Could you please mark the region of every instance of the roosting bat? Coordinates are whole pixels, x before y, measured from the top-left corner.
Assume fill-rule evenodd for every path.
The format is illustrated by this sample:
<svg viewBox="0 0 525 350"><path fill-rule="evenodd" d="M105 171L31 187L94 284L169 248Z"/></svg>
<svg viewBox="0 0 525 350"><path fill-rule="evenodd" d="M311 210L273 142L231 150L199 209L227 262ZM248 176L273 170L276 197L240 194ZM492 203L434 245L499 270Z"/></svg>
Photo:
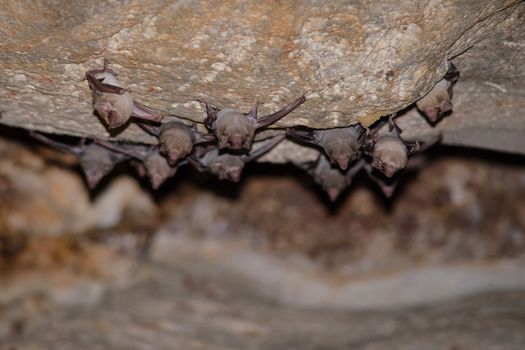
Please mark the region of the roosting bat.
<svg viewBox="0 0 525 350"><path fill-rule="evenodd" d="M235 182L239 181L245 164L263 155L269 151L285 138L285 135L278 135L262 143L260 147L252 151L247 155L237 155L225 153L221 153L217 146L209 146L195 152L195 154L188 157L188 161L199 171L207 171L218 176L219 179L226 179Z"/></svg>
<svg viewBox="0 0 525 350"><path fill-rule="evenodd" d="M37 132L31 132L30 135L41 142L54 147L74 154L79 160L80 165L86 177L89 188L94 188L104 177L110 173L117 164L130 158L129 156L112 151L95 143L85 144L85 139L82 139L79 144L75 146L55 141Z"/></svg>
<svg viewBox="0 0 525 350"><path fill-rule="evenodd" d="M437 83L423 98L416 102L417 108L427 117L430 122L434 123L444 114L452 110L452 87L459 77L459 72L455 66L451 63L449 63L449 69L444 78Z"/></svg>
<svg viewBox="0 0 525 350"><path fill-rule="evenodd" d="M336 164L343 170L347 169L349 164L358 157L360 148L362 143L365 129L358 125L343 128L321 129L317 130L304 127L298 128L296 127L287 129L287 135L294 139L315 145L321 147L329 158L332 163Z"/></svg>
<svg viewBox="0 0 525 350"><path fill-rule="evenodd" d="M153 189L157 189L169 178L175 175L179 166L183 165L186 162L181 162L175 166L171 166L167 161L167 159L160 154L158 146L150 146L135 144L118 145L104 141L97 141L97 143L106 148L125 155L127 156L141 161L144 167Z"/></svg>
<svg viewBox="0 0 525 350"><path fill-rule="evenodd" d="M275 113L258 118L257 113L257 109L260 104L258 101L249 113L241 113L240 111L231 109L223 109L216 107L212 107L207 101L199 99L198 101L205 104L207 112L207 116L205 124L209 130L214 132L218 140L219 149L228 148L237 150L250 148L256 131L272 124L288 114L305 102L305 96L303 95Z"/></svg>
<svg viewBox="0 0 525 350"><path fill-rule="evenodd" d="M366 163L364 159L360 159L354 163L346 170L342 170L331 164L329 160L322 153L314 163L296 164L307 171L313 178L316 183L319 184L328 195L331 201L335 201L338 197L351 183L353 178L363 167Z"/></svg>
<svg viewBox="0 0 525 350"><path fill-rule="evenodd" d="M128 89L123 88L121 82L117 80L116 74L108 68L108 61L104 59L104 65L103 69L97 70L91 70L86 73L86 79L92 91L93 107L110 129L118 128L124 124L132 117L149 121L160 122L163 116L156 112L152 109L134 101Z"/></svg>
<svg viewBox="0 0 525 350"><path fill-rule="evenodd" d="M170 165L174 165L181 159L185 157L192 152L194 145L215 141L216 139L214 135L210 134L202 134L197 131L195 125L191 126L191 127L179 121L172 121L159 126L155 126L139 123L139 126L148 132L158 137L159 143L160 153L166 157Z"/></svg>
<svg viewBox="0 0 525 350"><path fill-rule="evenodd" d="M372 166L380 171L388 177L391 177L406 166L409 155L419 151L425 150L440 140L440 136L425 141L422 148L420 141L412 142L404 141L400 136L402 130L397 126L393 120L393 116L389 116L389 131L378 135L381 124L376 128L373 134L369 135L369 139L365 149L366 153L372 156Z"/></svg>

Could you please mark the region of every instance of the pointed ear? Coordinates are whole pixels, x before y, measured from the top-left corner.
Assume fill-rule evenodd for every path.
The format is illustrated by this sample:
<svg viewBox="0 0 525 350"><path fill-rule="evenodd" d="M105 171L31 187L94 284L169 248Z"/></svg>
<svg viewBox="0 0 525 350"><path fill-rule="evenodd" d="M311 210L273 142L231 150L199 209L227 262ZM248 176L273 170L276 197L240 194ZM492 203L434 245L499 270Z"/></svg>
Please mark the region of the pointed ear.
<svg viewBox="0 0 525 350"><path fill-rule="evenodd" d="M411 154L417 152L421 152L425 151L434 145L440 143L443 134L439 133L427 136L421 140L418 140L414 142L408 141L403 141L407 147L407 149L410 155Z"/></svg>
<svg viewBox="0 0 525 350"><path fill-rule="evenodd" d="M460 73L456 66L451 62L449 62L449 68L446 74L445 73L444 79L453 83L457 81L459 79Z"/></svg>
<svg viewBox="0 0 525 350"><path fill-rule="evenodd" d="M389 126L389 130L392 131L394 130L397 135L400 135L403 131L395 122L393 118L395 117L397 113L392 113L388 118Z"/></svg>
<svg viewBox="0 0 525 350"><path fill-rule="evenodd" d="M196 99L196 101L205 105L207 114L207 118L205 119L210 119L214 122L217 118L217 114L221 109L218 107L213 107L207 100L201 99Z"/></svg>
<svg viewBox="0 0 525 350"><path fill-rule="evenodd" d="M256 127L257 129L269 126L270 125L282 118L294 110L306 101L304 93L303 95L286 106L274 113L269 115L264 116L257 120Z"/></svg>
<svg viewBox="0 0 525 350"><path fill-rule="evenodd" d="M262 146L255 150L250 152L250 154L246 156L243 156L243 160L245 163L248 162L252 161L260 157L271 150L273 148L283 140L284 140L286 136L284 135L278 135L265 142Z"/></svg>
<svg viewBox="0 0 525 350"><path fill-rule="evenodd" d="M250 112L243 114L250 118L257 120L257 111L258 107L264 104L263 102L259 101L257 101L254 105L250 111Z"/></svg>
<svg viewBox="0 0 525 350"><path fill-rule="evenodd" d="M404 142L404 143L407 148L408 154L410 155L418 152L421 150L421 146L419 141L418 141L410 143L411 142Z"/></svg>

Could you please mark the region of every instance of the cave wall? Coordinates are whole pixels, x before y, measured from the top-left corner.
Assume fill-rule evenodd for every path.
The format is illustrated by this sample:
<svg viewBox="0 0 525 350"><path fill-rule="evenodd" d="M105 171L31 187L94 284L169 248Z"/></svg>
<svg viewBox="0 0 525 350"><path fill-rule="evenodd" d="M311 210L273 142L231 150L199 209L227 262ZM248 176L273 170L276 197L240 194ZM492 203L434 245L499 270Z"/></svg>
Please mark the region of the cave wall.
<svg viewBox="0 0 525 350"><path fill-rule="evenodd" d="M108 58L126 86L131 88L136 99L161 111L201 122L206 114L194 98L207 98L214 103L246 110L257 100L265 101L261 113L273 111L307 91L307 103L275 125L281 127L300 124L321 128L349 125L358 122L368 125L384 115L407 108L429 91L446 72L446 59L452 59L462 73L454 93L455 112L433 128L414 109L404 117L406 136L442 132L446 144L472 146L525 154L524 87L525 25L523 19L525 4L517 0L449 1L404 1L382 0L371 3L356 1L343 3L336 1L155 1L86 1L81 4L59 0L42 2L3 0L0 12L0 100L1 124L61 134L155 142L133 124L121 132L110 135L93 113L88 85L82 79L87 70L100 67L103 58ZM309 158L313 155L287 142L264 159L274 161Z"/></svg>

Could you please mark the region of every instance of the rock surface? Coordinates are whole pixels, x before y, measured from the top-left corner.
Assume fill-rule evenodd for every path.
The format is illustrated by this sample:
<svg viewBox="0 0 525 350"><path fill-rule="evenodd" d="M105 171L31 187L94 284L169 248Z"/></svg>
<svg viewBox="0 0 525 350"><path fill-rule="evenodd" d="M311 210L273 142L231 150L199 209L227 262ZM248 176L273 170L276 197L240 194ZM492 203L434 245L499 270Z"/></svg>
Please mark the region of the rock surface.
<svg viewBox="0 0 525 350"><path fill-rule="evenodd" d="M448 1L403 1L383 0L372 3L357 2L345 4L335 1L167 1L150 1L147 7L138 1L87 1L82 6L66 1L57 0L38 4L28 1L3 1L0 20L0 101L1 123L55 133L105 138L111 136L93 114L87 82L81 80L86 70L100 67L103 56L113 61L113 67L138 100L160 110L202 122L205 113L194 98L208 98L215 104L247 110L257 99L266 102L261 108L262 113L273 111L307 90L307 104L276 125L281 127L299 124L324 128L362 122L368 125L381 116L406 108L425 94L445 73L447 59L453 59L463 75L455 93L456 109L452 117L437 125L447 143L525 153L524 139L516 136L525 131L523 112L525 81L524 3L516 0ZM132 125L123 132L111 135L127 140L154 141ZM288 152L296 159L304 156L285 145L276 154ZM432 130L418 114L417 119L427 133Z"/></svg>

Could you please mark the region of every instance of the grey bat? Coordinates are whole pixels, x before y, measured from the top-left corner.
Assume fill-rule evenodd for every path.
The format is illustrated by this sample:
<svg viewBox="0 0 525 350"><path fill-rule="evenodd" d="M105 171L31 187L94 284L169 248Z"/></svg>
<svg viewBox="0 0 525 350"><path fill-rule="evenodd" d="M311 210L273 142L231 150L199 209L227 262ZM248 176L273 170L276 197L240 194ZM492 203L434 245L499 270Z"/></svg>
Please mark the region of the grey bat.
<svg viewBox="0 0 525 350"><path fill-rule="evenodd" d="M276 112L259 118L257 115L257 108L261 103L257 102L249 113L241 113L240 111L232 109L222 109L217 107L213 107L206 101L201 99L196 100L206 105L207 117L204 123L210 131L214 132L218 140L218 144L220 149L228 148L237 150L250 148L256 131L272 124L288 114L305 102L305 96L303 95Z"/></svg>
<svg viewBox="0 0 525 350"><path fill-rule="evenodd" d="M135 159L140 160L150 181L152 188L156 190L169 178L175 175L179 166L185 164L185 162L181 162L176 166L172 166L168 163L167 159L160 154L158 146L151 146L135 144L123 144L117 145L104 141L97 141L98 144L109 149ZM143 172L140 166L135 165L139 173Z"/></svg>
<svg viewBox="0 0 525 350"><path fill-rule="evenodd" d="M308 143L321 147L329 158L331 162L338 165L341 169L345 170L352 161L358 158L361 145L363 141L363 137L365 129L358 125L341 128L323 129L312 129L304 127L299 128L297 127L287 129L287 135L296 140Z"/></svg>
<svg viewBox="0 0 525 350"><path fill-rule="evenodd" d="M419 151L425 150L440 140L440 135L432 137L424 142L422 147L420 141L410 142L403 140L400 135L403 131L394 123L393 115L388 118L389 126L389 130L381 134L378 134L381 124L376 128L373 134L369 134L369 139L367 144L364 148L366 153L372 156L372 166L380 171L388 177L391 177L407 165L409 155Z"/></svg>
<svg viewBox="0 0 525 350"><path fill-rule="evenodd" d="M117 75L108 67L108 61L104 59L104 65L103 69L87 71L85 77L92 91L93 107L106 124L109 129L115 129L125 124L132 117L153 122L161 122L162 115L150 108L134 101L129 90L124 88L121 82L117 79Z"/></svg>
<svg viewBox="0 0 525 350"><path fill-rule="evenodd" d="M75 146L55 141L37 132L31 132L30 135L41 142L51 146L74 154L79 160L80 165L86 177L89 188L94 188L105 176L109 174L118 163L130 159L126 155L114 152L95 143L85 144L85 139L82 139L79 144Z"/></svg>
<svg viewBox="0 0 525 350"><path fill-rule="evenodd" d="M139 126L148 132L158 137L159 143L160 153L166 157L170 165L175 165L178 161L191 153L193 149L194 145L215 141L216 139L214 135L210 134L202 134L197 131L195 124L191 127L179 121L172 121L158 126L154 126L142 123L139 123Z"/></svg>
<svg viewBox="0 0 525 350"><path fill-rule="evenodd" d="M221 180L225 179L231 181L236 182L240 181L242 171L246 163L254 160L268 152L284 139L286 135L279 135L261 143L262 145L248 154L246 155L240 155L225 153L221 153L220 149L216 146L203 147L190 156L188 160L198 171L207 171L217 176Z"/></svg>
<svg viewBox="0 0 525 350"><path fill-rule="evenodd" d="M335 201L339 196L351 183L353 178L363 167L366 163L364 159L360 159L352 164L348 169L342 170L332 164L325 155L321 154L314 163L296 164L307 171L313 178L316 183L320 185L327 194L331 201Z"/></svg>
<svg viewBox="0 0 525 350"><path fill-rule="evenodd" d="M449 63L449 69L444 78L437 83L425 96L418 101L416 103L417 108L427 117L430 122L435 123L446 113L452 110L452 87L459 77L459 72L455 66L451 63Z"/></svg>

